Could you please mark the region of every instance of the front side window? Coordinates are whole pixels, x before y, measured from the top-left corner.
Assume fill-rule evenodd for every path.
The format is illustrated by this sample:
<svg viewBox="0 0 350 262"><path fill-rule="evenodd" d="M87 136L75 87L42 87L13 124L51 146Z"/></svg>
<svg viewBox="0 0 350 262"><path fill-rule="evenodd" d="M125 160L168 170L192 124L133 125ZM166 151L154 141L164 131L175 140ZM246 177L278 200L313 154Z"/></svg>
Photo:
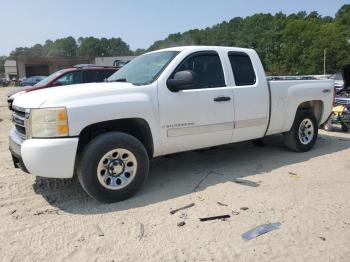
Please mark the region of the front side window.
<svg viewBox="0 0 350 262"><path fill-rule="evenodd" d="M127 82L131 83L135 85L145 85L150 84L156 80L160 74L171 61L179 52L175 51L163 51L159 52L151 53L142 55L134 59L130 62L124 66L111 76L108 79L109 82L118 81L123 82Z"/></svg>
<svg viewBox="0 0 350 262"><path fill-rule="evenodd" d="M256 81L256 78L253 66L250 58L246 53L240 52L230 52L229 54L229 58L231 65L235 81L236 86L254 85Z"/></svg>
<svg viewBox="0 0 350 262"><path fill-rule="evenodd" d="M72 72L64 75L57 79L56 82L57 82L61 85L69 85L82 83L81 74L81 72Z"/></svg>
<svg viewBox="0 0 350 262"><path fill-rule="evenodd" d="M191 70L195 72L198 80L198 89L208 88L225 87L225 80L222 66L220 58L216 52L204 52L202 53L194 54L184 60L178 68L176 69L175 73L180 71Z"/></svg>

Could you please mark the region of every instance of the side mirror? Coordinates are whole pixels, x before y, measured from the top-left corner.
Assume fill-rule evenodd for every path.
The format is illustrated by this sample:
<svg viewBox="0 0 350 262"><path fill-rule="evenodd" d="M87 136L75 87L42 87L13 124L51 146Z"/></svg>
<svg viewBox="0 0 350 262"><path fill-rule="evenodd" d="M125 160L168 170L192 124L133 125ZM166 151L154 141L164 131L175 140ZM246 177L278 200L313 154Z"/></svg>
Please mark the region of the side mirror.
<svg viewBox="0 0 350 262"><path fill-rule="evenodd" d="M173 79L168 79L167 81L167 85L169 89L173 92L177 92L181 90L193 89L196 88L198 83L196 73L193 71L189 70L185 70L185 71L176 72Z"/></svg>
<svg viewBox="0 0 350 262"><path fill-rule="evenodd" d="M56 81L52 84L54 87L58 86L62 86L62 83L58 82L60 81Z"/></svg>

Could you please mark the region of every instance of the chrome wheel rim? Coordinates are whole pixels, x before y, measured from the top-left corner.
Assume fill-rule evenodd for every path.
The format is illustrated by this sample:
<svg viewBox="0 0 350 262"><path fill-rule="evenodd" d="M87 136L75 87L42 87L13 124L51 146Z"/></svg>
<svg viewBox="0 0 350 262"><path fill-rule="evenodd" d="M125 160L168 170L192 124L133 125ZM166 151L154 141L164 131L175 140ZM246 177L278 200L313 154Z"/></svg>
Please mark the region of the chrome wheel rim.
<svg viewBox="0 0 350 262"><path fill-rule="evenodd" d="M137 167L137 162L136 158L133 153L126 149L118 148L108 152L100 159L97 170L97 176L99 181L102 186L110 190L119 190L127 186L132 182L136 175Z"/></svg>
<svg viewBox="0 0 350 262"><path fill-rule="evenodd" d="M304 119L301 123L299 127L299 139L301 143L305 145L309 144L312 140L314 136L314 126L311 120L309 119Z"/></svg>

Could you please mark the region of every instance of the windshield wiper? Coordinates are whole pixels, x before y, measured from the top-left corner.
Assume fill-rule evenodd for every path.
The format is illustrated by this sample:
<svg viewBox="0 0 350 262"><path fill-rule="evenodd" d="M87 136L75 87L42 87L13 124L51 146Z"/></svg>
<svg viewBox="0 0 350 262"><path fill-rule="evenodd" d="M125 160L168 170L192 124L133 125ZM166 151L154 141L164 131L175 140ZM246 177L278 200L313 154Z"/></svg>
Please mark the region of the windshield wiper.
<svg viewBox="0 0 350 262"><path fill-rule="evenodd" d="M120 79L110 80L107 82L128 82L126 78L118 78Z"/></svg>

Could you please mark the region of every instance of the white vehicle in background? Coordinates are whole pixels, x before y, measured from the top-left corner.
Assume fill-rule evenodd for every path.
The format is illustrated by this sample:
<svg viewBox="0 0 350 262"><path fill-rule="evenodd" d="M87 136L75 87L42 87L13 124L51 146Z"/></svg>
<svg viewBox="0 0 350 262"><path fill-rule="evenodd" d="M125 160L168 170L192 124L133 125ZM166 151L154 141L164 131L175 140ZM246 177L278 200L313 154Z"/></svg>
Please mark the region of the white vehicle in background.
<svg viewBox="0 0 350 262"><path fill-rule="evenodd" d="M111 202L123 200L134 195L145 181L148 174L150 158L185 151L248 140L263 138L268 135L283 133L286 146L293 151L302 152L310 150L314 145L317 138L319 125L326 121L331 112L333 97L333 80L325 80L267 81L263 67L255 50L230 47L190 46L165 49L145 54L134 59L110 77L108 83L75 85L68 88L57 87L24 94L15 99L13 106L13 118L14 126L10 135L10 147L15 165L32 174L44 177L59 178L71 178L76 174L82 186L90 196L100 201Z"/></svg>
<svg viewBox="0 0 350 262"><path fill-rule="evenodd" d="M344 82L343 77L341 73L342 72L337 72L337 73L332 75L331 77L330 75L330 79L334 80L334 88L337 90L335 91L340 91L344 86Z"/></svg>

